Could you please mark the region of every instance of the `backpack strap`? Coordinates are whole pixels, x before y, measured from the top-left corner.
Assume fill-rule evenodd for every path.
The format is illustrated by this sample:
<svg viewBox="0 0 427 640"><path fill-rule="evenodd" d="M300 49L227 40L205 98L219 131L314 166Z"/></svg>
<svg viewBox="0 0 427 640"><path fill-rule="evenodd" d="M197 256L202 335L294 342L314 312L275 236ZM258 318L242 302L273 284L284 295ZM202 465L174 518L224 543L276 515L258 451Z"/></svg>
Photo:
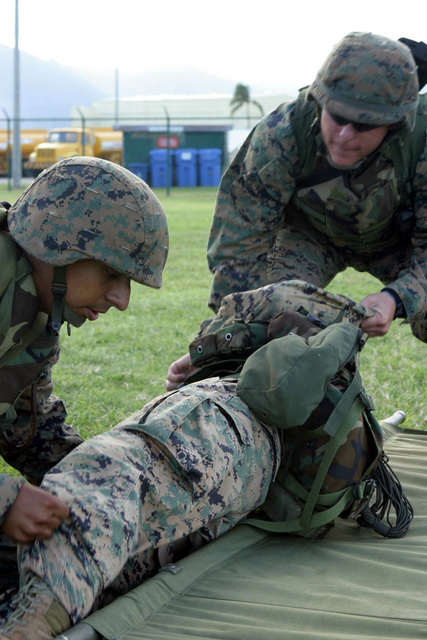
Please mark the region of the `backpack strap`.
<svg viewBox="0 0 427 640"><path fill-rule="evenodd" d="M0 232L0 252L2 264L0 271L0 298L5 292L10 283L15 279L17 260L17 246L10 236L7 232Z"/></svg>
<svg viewBox="0 0 427 640"><path fill-rule="evenodd" d="M358 417L366 407L361 391L361 378L357 371L355 376L335 407L323 429L332 436L329 442L310 492L303 489L289 473L284 483L286 488L306 502L301 516L292 520L277 522L272 522L255 519L248 519L243 522L268 531L284 533L308 530L324 526L340 515L349 501L355 498L355 490L353 485L341 491L320 496L322 485L332 461L341 444L353 427ZM358 491L363 493L370 480L367 480L359 484ZM316 504L326 508L322 511L314 512Z"/></svg>
<svg viewBox="0 0 427 640"><path fill-rule="evenodd" d="M7 232L0 232L0 254L2 258L2 266L0 270L0 300L5 303L6 309L11 309L15 288L15 282L22 274L22 262L18 262L18 253L16 244ZM40 311L35 318L31 326L19 342L5 352L0 358L0 367L3 367L20 353L26 349L29 344L42 333L47 323L47 315ZM0 337L5 336L9 328L10 317L7 313L0 315Z"/></svg>
<svg viewBox="0 0 427 640"><path fill-rule="evenodd" d="M417 72L419 81L419 85L420 91L427 82L427 44L422 41L417 42L411 39L402 37L398 39L409 47L417 65Z"/></svg>
<svg viewBox="0 0 427 640"><path fill-rule="evenodd" d="M361 411L360 400L365 408L367 421L376 429L380 429L380 425L372 415L367 404L368 396L364 397L363 393L356 396L343 422L339 426L340 412L334 413L346 396L341 411L354 394L354 389L350 392L354 379L328 420L324 430L328 427L329 432L339 425L338 429L328 445L310 492L303 488L291 473L287 473L284 485L285 489L295 496L305 505L298 517L283 521L269 521L253 518L241 522L273 533L299 533L320 530L329 525L347 509L349 504L356 500L360 502L357 508L351 515L353 519L357 518L359 525L372 528L376 533L388 538L401 538L407 533L414 515L413 507L407 498L397 477L388 464L388 458L382 450L366 472L363 480L340 491L326 494L320 494L321 487L330 465L340 445L348 434ZM376 497L373 505L369 504L375 492ZM393 509L395 516L393 522L390 516ZM314 507L320 507L319 511L314 511ZM358 382L354 388L358 389Z"/></svg>
<svg viewBox="0 0 427 640"><path fill-rule="evenodd" d="M8 313L2 312L0 315L0 346L9 328L11 310L15 284L17 268L17 246L10 236L7 232L0 232L0 254L1 258L0 281L0 306L7 309Z"/></svg>
<svg viewBox="0 0 427 640"><path fill-rule="evenodd" d="M420 96L414 128L412 132L401 133L394 138L390 144L392 155L392 159L398 186L401 202L400 209L404 209L413 206L413 193L412 184L415 171L419 158L424 149L426 140L426 130L427 122L425 110L427 108L424 96Z"/></svg>
<svg viewBox="0 0 427 640"><path fill-rule="evenodd" d="M0 359L0 367L4 367L12 360L23 351L38 337L39 337L45 328L47 323L47 316L44 312L39 312L36 317L32 325L22 338L21 341L8 350Z"/></svg>
<svg viewBox="0 0 427 640"><path fill-rule="evenodd" d="M293 134L296 140L299 158L299 179L309 175L319 146L316 140L317 135L320 131L320 120L318 117L318 108L315 102L306 98L308 87L304 87L300 92L295 103L295 107L291 125Z"/></svg>

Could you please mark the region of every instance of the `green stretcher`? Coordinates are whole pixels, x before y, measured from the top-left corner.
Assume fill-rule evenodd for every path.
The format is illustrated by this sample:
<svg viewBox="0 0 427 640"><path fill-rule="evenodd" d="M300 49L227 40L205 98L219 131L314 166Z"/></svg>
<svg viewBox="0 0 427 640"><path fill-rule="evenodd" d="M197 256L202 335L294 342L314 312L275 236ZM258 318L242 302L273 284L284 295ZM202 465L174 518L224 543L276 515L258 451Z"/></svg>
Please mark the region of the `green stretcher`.
<svg viewBox="0 0 427 640"><path fill-rule="evenodd" d="M163 570L134 590L86 619L61 636L61 640L207 640L378 640L406 640L427 638L427 433L387 426L385 451L416 513L407 536L399 539L387 539L354 523L339 519L324 539L315 540L284 534L270 534L244 524L174 565Z"/></svg>

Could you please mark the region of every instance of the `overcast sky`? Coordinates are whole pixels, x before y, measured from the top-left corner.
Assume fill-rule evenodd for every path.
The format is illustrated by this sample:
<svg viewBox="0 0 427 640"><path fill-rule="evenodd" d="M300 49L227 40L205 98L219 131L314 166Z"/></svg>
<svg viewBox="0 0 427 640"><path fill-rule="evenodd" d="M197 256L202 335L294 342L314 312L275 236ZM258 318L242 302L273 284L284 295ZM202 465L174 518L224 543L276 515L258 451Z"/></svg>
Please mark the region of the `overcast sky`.
<svg viewBox="0 0 427 640"><path fill-rule="evenodd" d="M158 67L191 65L225 78L248 84L285 82L299 87L309 83L333 45L350 31L370 31L397 39L402 36L427 42L427 0L361 0L345 2L341 0L214 0L70 0L19 0L19 49L45 60L54 59L63 65L98 70L141 72ZM1 0L2 12L0 44L15 47L15 0Z"/></svg>

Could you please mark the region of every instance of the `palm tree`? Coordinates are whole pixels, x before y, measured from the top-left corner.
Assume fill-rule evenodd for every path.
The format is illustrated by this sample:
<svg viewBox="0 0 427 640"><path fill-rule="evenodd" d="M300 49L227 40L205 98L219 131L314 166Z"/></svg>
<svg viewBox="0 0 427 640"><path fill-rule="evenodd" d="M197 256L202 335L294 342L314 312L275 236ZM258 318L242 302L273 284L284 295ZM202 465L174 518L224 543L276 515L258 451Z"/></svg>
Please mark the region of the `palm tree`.
<svg viewBox="0 0 427 640"><path fill-rule="evenodd" d="M230 106L235 105L231 111L231 115L235 115L233 114L246 103L248 128L250 127L250 115L249 110L250 104L255 105L260 111L261 115L264 115L263 109L260 103L250 98L250 91L249 86L244 84L238 83L235 88L233 97L230 102Z"/></svg>

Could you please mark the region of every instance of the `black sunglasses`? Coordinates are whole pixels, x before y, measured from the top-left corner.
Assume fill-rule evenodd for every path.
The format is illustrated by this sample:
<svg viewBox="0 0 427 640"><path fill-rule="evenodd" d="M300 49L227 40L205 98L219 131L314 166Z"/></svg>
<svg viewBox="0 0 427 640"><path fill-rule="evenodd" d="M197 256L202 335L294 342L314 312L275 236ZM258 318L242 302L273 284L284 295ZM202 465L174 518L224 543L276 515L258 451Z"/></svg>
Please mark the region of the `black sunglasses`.
<svg viewBox="0 0 427 640"><path fill-rule="evenodd" d="M329 114L334 121L338 126L343 127L347 125L347 124L351 124L354 129L358 132L367 132L373 130L382 126L383 125L377 124L368 124L357 122L352 121L344 118L335 114L333 114L328 111Z"/></svg>

